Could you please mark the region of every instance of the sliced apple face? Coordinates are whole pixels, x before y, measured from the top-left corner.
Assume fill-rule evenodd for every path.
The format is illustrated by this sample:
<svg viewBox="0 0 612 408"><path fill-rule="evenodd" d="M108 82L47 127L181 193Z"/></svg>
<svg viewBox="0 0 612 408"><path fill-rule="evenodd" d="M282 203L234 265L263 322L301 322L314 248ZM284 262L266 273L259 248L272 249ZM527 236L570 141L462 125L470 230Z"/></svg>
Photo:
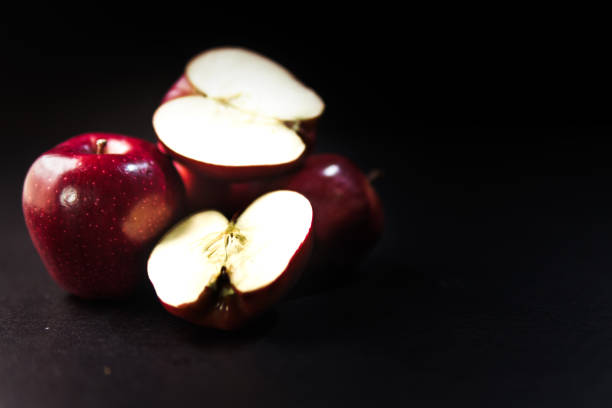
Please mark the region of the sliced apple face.
<svg viewBox="0 0 612 408"><path fill-rule="evenodd" d="M228 104L245 112L291 122L312 119L321 115L324 109L324 104L320 97L311 89L306 87L286 69L277 63L259 54L245 49L228 47L214 49L201 53L188 63L185 73L188 80L196 90L208 97Z"/></svg>
<svg viewBox="0 0 612 408"><path fill-rule="evenodd" d="M309 236L312 224L313 214L310 202L300 193L284 190L267 193L256 200L234 221L230 221L217 211L205 211L190 216L171 229L160 241L151 253L148 263L148 275L160 300L171 307L180 307L198 301L207 288L216 295L217 304L229 305L233 302L223 302L224 298L257 292L274 284L283 274L288 273L288 267Z"/></svg>
<svg viewBox="0 0 612 408"><path fill-rule="evenodd" d="M276 120L247 113L200 95L192 95L175 99L161 105L154 115L153 124L158 137L162 144L174 153L194 161L216 166L232 167L251 166L276 166L294 162L303 155L306 147L303 141L295 132Z"/></svg>

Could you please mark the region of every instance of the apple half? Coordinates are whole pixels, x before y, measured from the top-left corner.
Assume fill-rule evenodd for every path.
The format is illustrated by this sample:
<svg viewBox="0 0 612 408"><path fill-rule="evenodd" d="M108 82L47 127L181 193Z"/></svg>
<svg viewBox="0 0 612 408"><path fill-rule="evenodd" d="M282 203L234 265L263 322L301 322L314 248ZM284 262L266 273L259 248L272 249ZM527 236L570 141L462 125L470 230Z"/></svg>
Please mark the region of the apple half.
<svg viewBox="0 0 612 408"><path fill-rule="evenodd" d="M229 221L222 213L212 210L204 211L192 215L180 222L164 235L152 252L148 261L148 275L161 302L170 313L196 324L226 330L238 328L274 304L294 286L308 260L312 247L312 234L313 212L310 202L301 194L286 190L278 190L259 197L239 216Z"/></svg>
<svg viewBox="0 0 612 408"><path fill-rule="evenodd" d="M156 111L153 117L153 126L160 142L177 161L203 175L228 180L247 180L281 173L297 165L308 150L310 139L314 138L314 123L324 110L324 102L313 90L305 86L286 69L277 63L259 54L245 49L225 47L213 49L199 54L188 63L178 97L169 98ZM191 89L191 93L187 93L184 88Z"/></svg>

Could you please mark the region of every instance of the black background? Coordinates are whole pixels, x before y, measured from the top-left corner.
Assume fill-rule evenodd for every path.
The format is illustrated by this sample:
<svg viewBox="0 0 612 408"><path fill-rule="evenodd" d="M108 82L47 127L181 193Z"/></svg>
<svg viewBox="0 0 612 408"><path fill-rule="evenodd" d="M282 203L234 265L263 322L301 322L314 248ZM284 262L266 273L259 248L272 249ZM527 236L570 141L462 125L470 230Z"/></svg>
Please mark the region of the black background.
<svg viewBox="0 0 612 408"><path fill-rule="evenodd" d="M516 20L501 25L496 17L477 27L466 21L423 21L418 14L408 18L398 11L347 10L339 15L286 10L257 14L249 10L190 12L187 5L154 13L108 9L100 3L91 3L88 10L45 10L38 15L3 16L0 111L3 149L1 165L0 396L0 406L161 406L185 404L240 406L369 406L385 403L422 406L609 406L612 362L612 202L609 134L612 130L605 51L592 42L599 37L596 25L579 38L573 26L526 28ZM250 47L284 64L322 96L328 106L320 124L317 150L345 154L366 171L378 167L384 174L375 184L385 206L386 230L379 244L357 271L363 277L352 286L286 301L246 331L227 334L194 327L165 313L149 292L126 302L85 302L66 295L50 280L29 240L21 212L21 186L28 167L39 154L71 136L88 131L118 132L153 140L152 113L189 58L205 48L226 44Z"/></svg>

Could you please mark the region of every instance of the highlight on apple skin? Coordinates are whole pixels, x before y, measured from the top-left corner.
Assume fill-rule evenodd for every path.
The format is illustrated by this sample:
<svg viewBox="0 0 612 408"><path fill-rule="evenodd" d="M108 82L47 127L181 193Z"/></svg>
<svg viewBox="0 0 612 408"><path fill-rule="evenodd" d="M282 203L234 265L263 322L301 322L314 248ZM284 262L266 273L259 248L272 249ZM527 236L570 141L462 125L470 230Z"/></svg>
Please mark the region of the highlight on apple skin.
<svg viewBox="0 0 612 408"><path fill-rule="evenodd" d="M31 166L25 178L22 197L23 214L32 241L50 275L66 291L83 298L113 298L127 296L142 283L146 274L146 260L152 246L163 232L183 215L184 191L181 180L168 157L160 152L155 145L147 141L123 135L107 133L86 133L72 138L56 146L40 156Z"/></svg>
<svg viewBox="0 0 612 408"><path fill-rule="evenodd" d="M302 195L293 191L279 190L264 195L255 200L241 215L229 220L218 211L208 210L193 214L182 220L163 236L150 255L148 263L148 275L158 297L165 309L174 315L196 324L217 329L230 330L239 328L272 306L288 293L298 280L309 258L312 247L312 229L313 212L309 201Z"/></svg>

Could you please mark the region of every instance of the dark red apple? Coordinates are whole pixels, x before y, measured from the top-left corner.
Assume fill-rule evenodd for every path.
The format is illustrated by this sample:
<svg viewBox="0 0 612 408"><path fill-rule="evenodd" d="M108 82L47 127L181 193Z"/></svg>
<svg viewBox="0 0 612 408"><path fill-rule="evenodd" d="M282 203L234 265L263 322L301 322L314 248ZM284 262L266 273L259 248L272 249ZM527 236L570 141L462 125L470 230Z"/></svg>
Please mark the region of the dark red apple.
<svg viewBox="0 0 612 408"><path fill-rule="evenodd" d="M348 159L338 154L315 154L308 157L300 170L288 176L281 182L282 188L299 192L309 199L314 209L314 230L317 254L334 261L341 259L351 262L359 258L359 255L372 248L382 233L384 217L382 206L378 195L372 186L367 176L353 163ZM281 188L278 184L274 188Z"/></svg>
<svg viewBox="0 0 612 408"><path fill-rule="evenodd" d="M384 214L380 199L367 176L352 162L345 157L335 154L314 154L307 157L299 169L287 175L260 180L230 184L226 201L223 207L225 213L231 214L245 207L252 198L272 190L281 189L293 190L302 194L311 202L314 214L313 232L314 236L314 244L313 255L295 293L306 293L346 284L357 277L354 273L354 267L376 244L382 233L384 221Z"/></svg>
<svg viewBox="0 0 612 408"><path fill-rule="evenodd" d="M355 267L376 244L382 233L384 221L384 214L380 199L366 175L350 160L337 154L316 154L308 157L300 170L281 181L281 187L299 192L309 199L313 207L314 215L313 231L315 240L312 258L298 286L294 291L295 296L346 285L357 280L359 276Z"/></svg>
<svg viewBox="0 0 612 408"><path fill-rule="evenodd" d="M180 222L164 235L151 253L148 263L148 274L158 296L164 307L171 313L196 324L226 330L238 328L273 305L292 288L298 279L310 255L313 212L309 201L299 193L281 190L268 193L255 200L240 216L229 220L218 211L210 210L193 214Z"/></svg>
<svg viewBox="0 0 612 408"><path fill-rule="evenodd" d="M68 292L84 298L112 298L127 295L141 283L145 274L146 257L152 246L163 232L182 215L184 196L182 183L169 158L163 154L150 142L122 135L103 133L87 133L72 138L41 155L31 166L25 179L22 200L24 216L31 238L46 268L55 281Z"/></svg>
<svg viewBox="0 0 612 408"><path fill-rule="evenodd" d="M271 191L285 188L287 176L273 176L250 181L227 183L224 192L224 196L218 207L221 211L229 216L242 211L254 200L258 197L266 193Z"/></svg>
<svg viewBox="0 0 612 408"><path fill-rule="evenodd" d="M296 167L309 151L314 140L316 131L316 122L324 110L324 103L313 90L305 86L283 67L266 57L245 49L225 47L208 50L198 55L188 63L184 75L171 88L153 117L153 125L161 146L187 169L197 175L229 181L244 181L277 175Z"/></svg>

